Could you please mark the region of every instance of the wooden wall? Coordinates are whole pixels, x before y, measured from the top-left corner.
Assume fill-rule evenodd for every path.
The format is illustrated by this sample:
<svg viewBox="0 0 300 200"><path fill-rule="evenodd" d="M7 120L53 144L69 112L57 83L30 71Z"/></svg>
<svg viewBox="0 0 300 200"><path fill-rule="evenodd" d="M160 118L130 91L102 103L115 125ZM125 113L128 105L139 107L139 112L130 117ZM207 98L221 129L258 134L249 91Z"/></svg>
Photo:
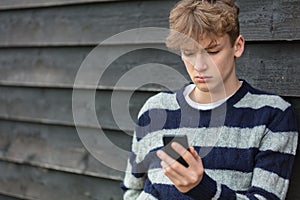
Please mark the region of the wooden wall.
<svg viewBox="0 0 300 200"><path fill-rule="evenodd" d="M64 199L81 200L89 199L110 200L121 199L122 191L118 188L124 174L102 164L85 149L76 131L72 113L72 90L77 71L86 57L100 42L113 35L133 28L150 27L168 27L168 14L170 9L177 1L173 0L23 0L0 0L0 7L0 199L7 200L27 199L32 200ZM242 34L246 37L247 45L245 54L238 62L238 74L256 87L279 94L291 102L294 107L300 127L300 19L300 0L238 0L241 10L240 18ZM96 96L96 109L99 122L103 128L106 136L117 146L125 150L130 150L131 136L118 127L114 120L110 107L112 91L119 90L124 97L133 92L130 88L117 88L113 87L123 74L136 66L147 63L160 63L170 66L184 74L184 68L179 57L171 53L153 48L142 48L122 56L111 65L103 78L103 82L98 88ZM132 119L136 118L137 112L145 100L163 88L152 84L136 90L129 103L129 108ZM300 184L300 158L298 154L288 195L289 200L300 199L300 192L296 190ZM114 51L136 45L144 47L144 43L130 44L125 42L106 46ZM90 125L88 119L83 119L82 129L88 132L99 132L98 128ZM132 134L133 127L127 123L127 130ZM157 47L163 47L163 43L157 43ZM82 91L90 89L82 87Z"/></svg>

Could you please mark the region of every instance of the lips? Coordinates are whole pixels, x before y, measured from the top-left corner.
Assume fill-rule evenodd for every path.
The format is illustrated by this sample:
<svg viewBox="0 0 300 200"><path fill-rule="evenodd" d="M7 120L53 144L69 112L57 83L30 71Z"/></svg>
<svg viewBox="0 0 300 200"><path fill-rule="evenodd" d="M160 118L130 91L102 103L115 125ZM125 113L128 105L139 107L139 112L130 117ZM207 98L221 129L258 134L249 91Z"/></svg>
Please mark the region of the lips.
<svg viewBox="0 0 300 200"><path fill-rule="evenodd" d="M194 79L195 81L201 83L205 83L211 79L213 77L210 76L202 75L200 76L195 76Z"/></svg>

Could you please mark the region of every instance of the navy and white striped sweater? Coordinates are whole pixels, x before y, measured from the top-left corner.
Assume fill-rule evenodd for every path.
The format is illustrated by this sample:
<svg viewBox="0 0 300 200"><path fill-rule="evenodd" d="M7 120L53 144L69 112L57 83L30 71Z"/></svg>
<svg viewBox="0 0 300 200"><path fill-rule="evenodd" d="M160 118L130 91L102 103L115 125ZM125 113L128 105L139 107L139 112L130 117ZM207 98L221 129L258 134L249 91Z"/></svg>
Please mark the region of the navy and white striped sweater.
<svg viewBox="0 0 300 200"><path fill-rule="evenodd" d="M225 200L236 199L284 199L286 195L297 145L298 134L295 120L290 104L277 96L264 93L251 87L245 80L240 89L222 105L212 110L203 111L192 108L187 103L183 95L184 88L173 93L160 93L150 98L144 105L139 114L133 139L132 150L128 163L127 171L123 183L124 199L154 200L159 199L163 200L190 199L221 199ZM203 178L199 185L185 194L179 192L164 174L161 168L159 159L155 154L157 150L163 147L162 138L163 134L187 134L190 145L195 147L202 159L205 170Z"/></svg>

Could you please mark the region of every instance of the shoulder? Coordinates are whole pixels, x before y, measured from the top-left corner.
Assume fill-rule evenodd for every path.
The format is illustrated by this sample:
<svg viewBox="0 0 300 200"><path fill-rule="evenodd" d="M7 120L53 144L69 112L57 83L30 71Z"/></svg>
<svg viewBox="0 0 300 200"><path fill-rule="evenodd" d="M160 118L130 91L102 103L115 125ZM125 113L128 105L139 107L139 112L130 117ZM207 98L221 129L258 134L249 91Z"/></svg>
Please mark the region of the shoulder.
<svg viewBox="0 0 300 200"><path fill-rule="evenodd" d="M292 105L286 101L281 97L277 95L273 94L254 88L247 83L245 83L247 88L247 92L234 106L237 108L246 108L259 109L265 107L273 108L275 109L279 109L282 111L284 111Z"/></svg>
<svg viewBox="0 0 300 200"><path fill-rule="evenodd" d="M155 109L174 110L175 110L179 109L179 105L177 101L176 96L178 91L169 91L167 92L161 92L149 98L145 103L141 109L138 116L139 117L144 113L150 110Z"/></svg>
<svg viewBox="0 0 300 200"><path fill-rule="evenodd" d="M285 100L281 97L277 95L269 93L256 89L252 87L248 84L247 89L244 96L233 106L241 112L243 112L247 115L252 115L255 119L252 120L261 120L266 125L268 129L274 132L282 132L297 131L297 126L294 113L291 104Z"/></svg>

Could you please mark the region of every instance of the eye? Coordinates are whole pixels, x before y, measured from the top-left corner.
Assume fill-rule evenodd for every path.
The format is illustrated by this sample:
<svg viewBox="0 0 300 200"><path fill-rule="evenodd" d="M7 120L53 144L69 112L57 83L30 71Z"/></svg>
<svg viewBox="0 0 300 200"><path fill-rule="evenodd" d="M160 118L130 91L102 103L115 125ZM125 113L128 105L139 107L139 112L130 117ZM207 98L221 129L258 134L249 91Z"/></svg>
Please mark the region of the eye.
<svg viewBox="0 0 300 200"><path fill-rule="evenodd" d="M183 51L183 53L182 51L183 55L187 57L191 57L195 55L197 53L193 51Z"/></svg>
<svg viewBox="0 0 300 200"><path fill-rule="evenodd" d="M207 51L207 53L211 55L215 55L219 53L219 51Z"/></svg>

